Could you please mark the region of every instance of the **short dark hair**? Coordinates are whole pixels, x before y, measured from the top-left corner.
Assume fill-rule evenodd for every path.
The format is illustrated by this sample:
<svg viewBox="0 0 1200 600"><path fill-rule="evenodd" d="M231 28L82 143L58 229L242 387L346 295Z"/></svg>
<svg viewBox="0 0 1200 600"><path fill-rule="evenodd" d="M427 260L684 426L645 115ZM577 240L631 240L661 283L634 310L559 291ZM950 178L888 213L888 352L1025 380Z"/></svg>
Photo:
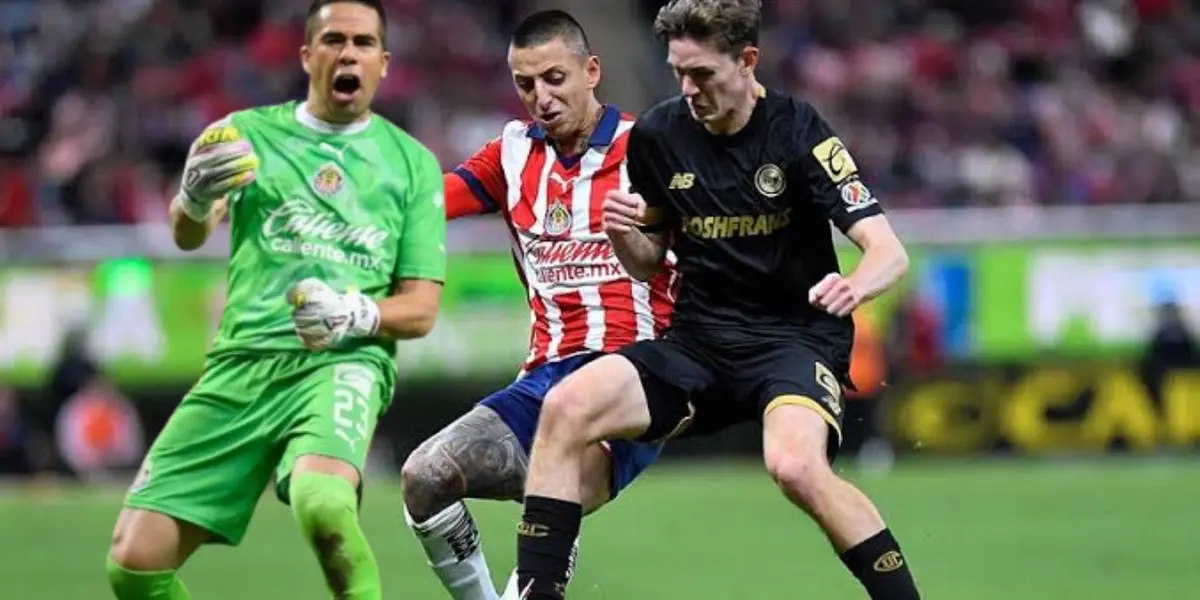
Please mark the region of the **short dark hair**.
<svg viewBox="0 0 1200 600"><path fill-rule="evenodd" d="M588 57L591 53L590 43L582 26L571 14L561 10L543 10L529 15L517 26L511 37L511 46L515 48L528 48L541 45L561 38L574 52Z"/></svg>
<svg viewBox="0 0 1200 600"><path fill-rule="evenodd" d="M313 0L308 9L306 17L306 28L305 37L306 43L312 43L316 28L316 17L320 10L326 6L342 3L351 3L360 4L373 9L379 17L380 27L379 35L381 44L386 47L387 37L387 25L386 12L380 0Z"/></svg>
<svg viewBox="0 0 1200 600"><path fill-rule="evenodd" d="M672 0L660 9L654 23L654 33L666 41L683 38L713 43L719 51L737 55L747 46L758 46L762 0Z"/></svg>

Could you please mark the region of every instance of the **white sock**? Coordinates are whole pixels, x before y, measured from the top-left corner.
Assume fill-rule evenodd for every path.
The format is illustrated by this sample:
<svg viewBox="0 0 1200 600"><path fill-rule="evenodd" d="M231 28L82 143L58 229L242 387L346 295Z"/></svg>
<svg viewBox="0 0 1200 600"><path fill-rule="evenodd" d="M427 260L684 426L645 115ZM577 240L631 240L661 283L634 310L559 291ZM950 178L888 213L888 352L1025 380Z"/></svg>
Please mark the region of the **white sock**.
<svg viewBox="0 0 1200 600"><path fill-rule="evenodd" d="M518 585L518 574L515 567L511 573L500 600L520 600ZM579 551L579 538L577 537L573 545L569 559L569 563L567 575L567 583L569 584L574 575Z"/></svg>
<svg viewBox="0 0 1200 600"><path fill-rule="evenodd" d="M423 523L416 524L405 506L405 520L421 542L432 568L454 600L500 600L495 591L487 564L482 552L479 533L475 523L462 502L457 502Z"/></svg>

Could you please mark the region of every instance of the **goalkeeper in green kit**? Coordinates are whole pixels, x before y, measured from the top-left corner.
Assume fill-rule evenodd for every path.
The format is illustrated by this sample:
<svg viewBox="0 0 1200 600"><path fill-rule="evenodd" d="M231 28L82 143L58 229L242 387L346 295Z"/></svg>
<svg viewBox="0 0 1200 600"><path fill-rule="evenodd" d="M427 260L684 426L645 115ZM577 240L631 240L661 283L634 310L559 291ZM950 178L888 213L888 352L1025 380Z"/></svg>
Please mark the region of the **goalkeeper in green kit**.
<svg viewBox="0 0 1200 600"><path fill-rule="evenodd" d="M239 544L260 498L269 485L292 510L303 536L313 549L335 599L381 599L379 569L357 520L362 470L375 425L391 399L396 376L395 340L424 337L431 329L437 313L445 267L445 222L440 164L424 146L368 109L378 82L386 74L385 13L377 0L316 0L310 8L302 60L311 81L307 100L237 112L209 127L193 144L171 212L175 242L185 250L201 246L214 226L228 213L232 236L227 306L200 380L185 397L150 450L118 518L107 563L108 581L119 600L177 600L191 597L175 573L203 543Z"/></svg>

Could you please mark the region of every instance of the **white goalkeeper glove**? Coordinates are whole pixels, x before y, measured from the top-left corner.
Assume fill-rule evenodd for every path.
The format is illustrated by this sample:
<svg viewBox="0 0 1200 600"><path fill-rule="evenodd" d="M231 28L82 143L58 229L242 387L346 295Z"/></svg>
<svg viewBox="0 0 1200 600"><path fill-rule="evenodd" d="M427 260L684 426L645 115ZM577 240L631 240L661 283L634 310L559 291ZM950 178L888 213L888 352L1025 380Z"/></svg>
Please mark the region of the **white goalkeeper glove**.
<svg viewBox="0 0 1200 600"><path fill-rule="evenodd" d="M379 327L380 316L378 306L374 301L355 290L340 294L321 280L314 278L307 278L291 286L287 293L287 300L293 308L292 315L293 324L297 335L308 349L318 351L334 346L347 337L367 337L375 335Z"/></svg>
<svg viewBox="0 0 1200 600"><path fill-rule="evenodd" d="M255 181L259 160L248 141L244 140L234 126L211 126L193 144L185 164L180 192L176 199L184 213L195 222L204 222L208 217L215 201Z"/></svg>

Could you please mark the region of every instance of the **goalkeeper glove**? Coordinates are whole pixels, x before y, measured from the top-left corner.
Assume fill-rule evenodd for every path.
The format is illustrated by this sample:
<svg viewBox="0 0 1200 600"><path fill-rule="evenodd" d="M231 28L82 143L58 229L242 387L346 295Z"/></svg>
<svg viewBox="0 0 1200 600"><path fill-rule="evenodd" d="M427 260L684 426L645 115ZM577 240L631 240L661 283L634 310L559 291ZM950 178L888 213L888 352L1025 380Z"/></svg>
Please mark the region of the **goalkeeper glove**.
<svg viewBox="0 0 1200 600"><path fill-rule="evenodd" d="M314 278L307 278L291 286L287 293L287 300L293 308L292 315L293 325L298 336L307 348L314 351L320 351L335 345L347 337L367 337L375 335L378 330L380 319L379 308L374 301L355 290L342 294L337 292L321 280Z"/></svg>
<svg viewBox="0 0 1200 600"><path fill-rule="evenodd" d="M204 222L208 217L215 201L252 183L256 177L255 171L259 166L259 160L248 141L241 139L240 133L232 126L214 126L205 131L192 146L185 164L181 190L176 199L184 213L195 222Z"/></svg>

